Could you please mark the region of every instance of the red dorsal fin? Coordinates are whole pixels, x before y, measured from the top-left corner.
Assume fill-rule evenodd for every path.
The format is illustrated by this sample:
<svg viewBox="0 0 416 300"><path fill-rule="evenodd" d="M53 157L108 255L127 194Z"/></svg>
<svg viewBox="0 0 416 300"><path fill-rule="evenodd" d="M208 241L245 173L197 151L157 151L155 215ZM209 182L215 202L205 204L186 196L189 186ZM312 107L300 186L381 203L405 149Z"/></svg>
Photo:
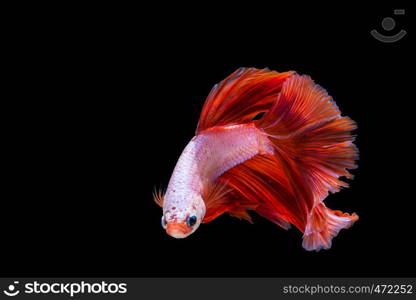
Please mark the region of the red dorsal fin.
<svg viewBox="0 0 416 300"><path fill-rule="evenodd" d="M288 72L281 73L274 71L269 71L268 69L240 68L218 84L214 86L207 98L202 109L196 133L197 134L206 129L216 126L220 126L245 123L250 121L259 113L269 110L271 106L276 100L284 81L294 73Z"/></svg>

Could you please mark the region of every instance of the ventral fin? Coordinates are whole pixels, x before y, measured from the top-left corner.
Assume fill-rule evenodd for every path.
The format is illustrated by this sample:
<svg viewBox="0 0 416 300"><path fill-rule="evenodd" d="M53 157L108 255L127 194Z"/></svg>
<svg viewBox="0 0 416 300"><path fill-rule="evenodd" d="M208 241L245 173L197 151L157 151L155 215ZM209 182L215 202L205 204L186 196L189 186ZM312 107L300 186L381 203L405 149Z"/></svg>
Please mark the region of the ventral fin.
<svg viewBox="0 0 416 300"><path fill-rule="evenodd" d="M153 192L153 199L158 206L163 207L164 200L164 196L165 192L160 187L159 189L155 188Z"/></svg>
<svg viewBox="0 0 416 300"><path fill-rule="evenodd" d="M226 183L217 180L213 182L209 182L205 183L201 195L204 201L206 208L206 213L203 222L208 222L230 209L230 200L226 196L231 190Z"/></svg>
<svg viewBox="0 0 416 300"><path fill-rule="evenodd" d="M253 205L251 206L242 206L236 207L232 209L228 212L230 216L246 220L252 224L253 224L252 218L251 217L248 213L247 211L250 210L255 210L257 207L257 205Z"/></svg>

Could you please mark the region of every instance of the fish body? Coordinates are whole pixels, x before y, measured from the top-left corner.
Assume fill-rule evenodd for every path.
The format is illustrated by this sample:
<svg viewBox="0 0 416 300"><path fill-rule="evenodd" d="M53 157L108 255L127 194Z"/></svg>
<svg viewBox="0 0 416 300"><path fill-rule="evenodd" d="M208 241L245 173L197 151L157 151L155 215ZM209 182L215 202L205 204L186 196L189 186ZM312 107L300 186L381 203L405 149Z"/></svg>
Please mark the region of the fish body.
<svg viewBox="0 0 416 300"><path fill-rule="evenodd" d="M204 201L202 197L204 187L215 182L220 175L237 165L242 163L260 153L273 153L273 147L263 132L258 129L252 124L223 126L212 128L195 136L188 144L181 155L174 170L167 188L163 208L163 214L168 227L167 230L170 235L179 238L185 237L196 230L205 215L206 210ZM197 224L191 227L177 225L186 223L186 219L191 216L197 216Z"/></svg>
<svg viewBox="0 0 416 300"><path fill-rule="evenodd" d="M308 250L318 250L330 247L332 238L343 228L351 226L359 217L328 209L322 202L330 192L335 192L347 184L337 179L341 176L350 177L348 170L356 167L354 161L359 157L351 133L356 124L348 117L341 117L337 106L324 90L313 82L308 76L300 76L293 72L278 73L273 71L241 68L213 88L204 105L195 135L184 149L173 172L165 194L155 194L155 201L163 208L162 225L170 236L184 238L194 232L200 224L208 222L226 212L233 216L251 220L248 210L254 211L287 230L291 223L304 233L302 246Z"/></svg>

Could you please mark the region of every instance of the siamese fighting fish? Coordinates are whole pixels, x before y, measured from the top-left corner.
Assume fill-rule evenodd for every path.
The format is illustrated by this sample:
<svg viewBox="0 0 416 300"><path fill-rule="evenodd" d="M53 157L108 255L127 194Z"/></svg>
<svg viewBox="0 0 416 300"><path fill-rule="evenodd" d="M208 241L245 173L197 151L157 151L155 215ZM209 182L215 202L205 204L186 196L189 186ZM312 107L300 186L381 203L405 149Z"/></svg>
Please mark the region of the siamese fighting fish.
<svg viewBox="0 0 416 300"><path fill-rule="evenodd" d="M241 68L213 87L203 106L195 134L183 151L176 164L165 192L155 191L154 196L155 202L163 208L162 225L167 234L175 238L184 238L196 231L200 224L210 222L224 213L251 221L248 211L252 211L285 229L289 229L292 224L303 233L302 246L307 250L329 249L333 239L341 229L350 227L358 218L357 213L350 214L328 208L324 202L329 193L334 193L349 185L339 177L352 178L348 170L356 168L358 153L352 132L356 127L355 122L342 114L331 96L308 76L300 75L293 71L278 72L267 69Z"/></svg>

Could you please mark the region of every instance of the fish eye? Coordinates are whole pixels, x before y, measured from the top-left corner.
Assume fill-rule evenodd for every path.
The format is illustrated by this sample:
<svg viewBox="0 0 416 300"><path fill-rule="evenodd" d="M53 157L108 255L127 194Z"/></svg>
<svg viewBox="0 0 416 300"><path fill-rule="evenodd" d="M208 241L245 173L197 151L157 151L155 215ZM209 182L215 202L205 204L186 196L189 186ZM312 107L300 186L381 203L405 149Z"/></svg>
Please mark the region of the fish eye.
<svg viewBox="0 0 416 300"><path fill-rule="evenodd" d="M194 226L195 225L197 221L197 217L195 216L190 216L192 217L188 217L186 221L187 225L190 227Z"/></svg>
<svg viewBox="0 0 416 300"><path fill-rule="evenodd" d="M166 217L162 215L161 224L164 229L166 229L167 223L165 218Z"/></svg>

